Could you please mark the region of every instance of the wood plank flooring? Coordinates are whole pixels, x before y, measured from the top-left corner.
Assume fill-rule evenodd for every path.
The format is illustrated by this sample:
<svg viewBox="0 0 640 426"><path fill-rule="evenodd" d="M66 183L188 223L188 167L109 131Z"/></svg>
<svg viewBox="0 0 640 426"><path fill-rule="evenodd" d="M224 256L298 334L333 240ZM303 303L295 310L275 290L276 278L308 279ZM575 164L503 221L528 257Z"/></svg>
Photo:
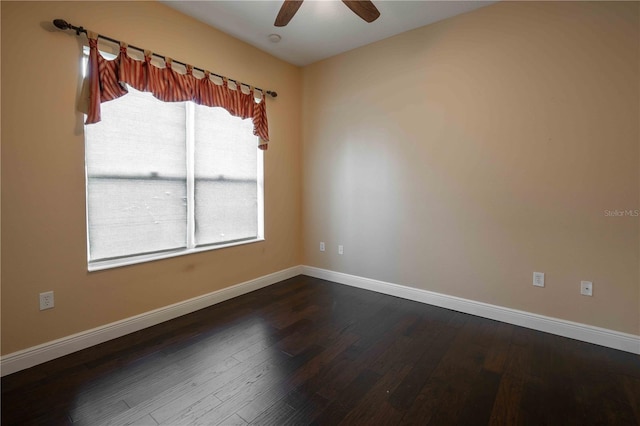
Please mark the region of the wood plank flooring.
<svg viewBox="0 0 640 426"><path fill-rule="evenodd" d="M2 383L2 425L185 425L189 424L226 425L632 425L640 425L640 357L610 349L452 311L303 276L299 276L194 313L3 378Z"/></svg>

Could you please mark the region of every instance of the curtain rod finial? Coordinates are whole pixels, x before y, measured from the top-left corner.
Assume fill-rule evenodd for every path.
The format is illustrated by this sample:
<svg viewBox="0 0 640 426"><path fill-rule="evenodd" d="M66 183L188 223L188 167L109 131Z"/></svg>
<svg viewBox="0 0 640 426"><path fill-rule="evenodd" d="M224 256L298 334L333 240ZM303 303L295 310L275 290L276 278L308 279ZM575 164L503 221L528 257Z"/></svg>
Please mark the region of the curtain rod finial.
<svg viewBox="0 0 640 426"><path fill-rule="evenodd" d="M71 25L66 21L62 19L54 19L53 22L54 25L58 28L63 30L71 28Z"/></svg>
<svg viewBox="0 0 640 426"><path fill-rule="evenodd" d="M278 96L277 92L273 91L267 91L266 93L272 97L275 98Z"/></svg>

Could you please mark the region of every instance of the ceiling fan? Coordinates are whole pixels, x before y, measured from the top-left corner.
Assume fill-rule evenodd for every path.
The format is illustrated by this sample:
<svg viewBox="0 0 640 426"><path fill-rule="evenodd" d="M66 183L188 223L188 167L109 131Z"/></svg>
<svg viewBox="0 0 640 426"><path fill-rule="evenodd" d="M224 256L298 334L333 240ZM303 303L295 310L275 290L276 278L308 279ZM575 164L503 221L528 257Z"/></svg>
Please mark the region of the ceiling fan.
<svg viewBox="0 0 640 426"><path fill-rule="evenodd" d="M369 0L342 0L343 3L357 15L368 23L375 21L380 15L380 13L373 3ZM274 25L277 27L281 27L286 26L296 13L303 2L303 0L285 0L276 18Z"/></svg>

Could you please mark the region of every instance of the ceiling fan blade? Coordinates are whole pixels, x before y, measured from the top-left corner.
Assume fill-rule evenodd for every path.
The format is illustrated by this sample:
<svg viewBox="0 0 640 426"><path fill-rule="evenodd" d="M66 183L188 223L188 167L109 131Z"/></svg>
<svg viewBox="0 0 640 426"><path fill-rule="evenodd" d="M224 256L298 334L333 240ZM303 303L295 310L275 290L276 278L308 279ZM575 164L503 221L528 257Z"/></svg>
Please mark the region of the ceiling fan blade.
<svg viewBox="0 0 640 426"><path fill-rule="evenodd" d="M276 18L274 25L277 27L281 27L286 26L296 13L302 4L303 0L285 0Z"/></svg>
<svg viewBox="0 0 640 426"><path fill-rule="evenodd" d="M367 22L370 23L376 20L380 15L380 13L373 3L369 0L342 0L345 5L351 9L354 13Z"/></svg>

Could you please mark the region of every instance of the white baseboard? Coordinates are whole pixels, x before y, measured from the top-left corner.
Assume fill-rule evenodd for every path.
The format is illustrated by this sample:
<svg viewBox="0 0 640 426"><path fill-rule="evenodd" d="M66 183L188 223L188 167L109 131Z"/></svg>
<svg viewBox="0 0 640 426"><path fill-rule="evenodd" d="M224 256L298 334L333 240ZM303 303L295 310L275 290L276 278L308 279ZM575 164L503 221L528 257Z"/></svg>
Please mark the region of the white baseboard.
<svg viewBox="0 0 640 426"><path fill-rule="evenodd" d="M302 273L313 277L377 292L445 308L511 324L603 346L636 354L640 354L640 336L615 331L588 325L545 316L461 298L376 280L308 266L302 266Z"/></svg>
<svg viewBox="0 0 640 426"><path fill-rule="evenodd" d="M6 355L0 358L0 375L4 376L57 358L125 335L196 311L301 274L302 266L295 266L207 294L138 315L99 327Z"/></svg>
<svg viewBox="0 0 640 426"><path fill-rule="evenodd" d="M640 336L615 331L475 301L348 274L307 266L295 266L204 295L79 333L6 355L0 358L0 375L4 376L140 330L216 304L301 274L428 304L504 322L632 353L640 354Z"/></svg>

